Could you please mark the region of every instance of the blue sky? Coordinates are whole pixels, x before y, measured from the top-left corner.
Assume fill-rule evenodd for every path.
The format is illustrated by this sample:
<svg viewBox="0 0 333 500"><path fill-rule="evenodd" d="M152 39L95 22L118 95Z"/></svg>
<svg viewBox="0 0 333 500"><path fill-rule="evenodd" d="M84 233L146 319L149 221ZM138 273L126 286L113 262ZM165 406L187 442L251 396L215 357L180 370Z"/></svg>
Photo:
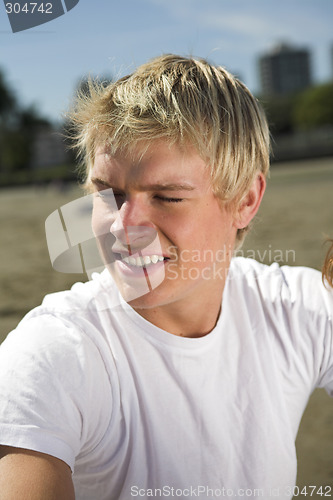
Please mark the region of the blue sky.
<svg viewBox="0 0 333 500"><path fill-rule="evenodd" d="M37 28L13 34L6 15L4 4L0 3L0 66L5 72L8 81L15 90L21 102L25 104L35 104L42 114L58 121L68 106L78 80L85 74L121 76L130 72L138 65L159 54L169 52L205 57L239 75L252 91L256 92L260 89L256 66L258 56L269 49L273 44L282 40L311 49L313 73L316 81L325 81L331 78L330 48L333 44L333 0L112 0L80 0L79 4L65 15Z"/></svg>

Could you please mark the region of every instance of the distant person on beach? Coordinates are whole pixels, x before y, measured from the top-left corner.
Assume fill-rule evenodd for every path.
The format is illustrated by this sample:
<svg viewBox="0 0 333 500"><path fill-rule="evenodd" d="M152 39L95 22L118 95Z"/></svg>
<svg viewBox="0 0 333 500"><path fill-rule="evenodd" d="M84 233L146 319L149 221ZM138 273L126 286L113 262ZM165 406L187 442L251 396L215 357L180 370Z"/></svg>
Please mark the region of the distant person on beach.
<svg viewBox="0 0 333 500"><path fill-rule="evenodd" d="M227 71L204 60L164 54L143 65L133 73L106 87L91 86L90 95L80 97L72 114L76 144L86 167L86 187L93 198L92 228L106 269L86 283L76 283L71 290L46 296L42 304L27 315L0 347L0 500L24 499L37 500L129 500L133 498L241 498L250 497L289 499L293 498L297 467L295 440L305 407L314 388L323 387L333 396L332 312L333 292L323 285L320 272L306 268L270 266L234 254L241 245L263 197L269 166L269 131L263 111L248 89ZM59 247L67 236L59 233ZM333 495L329 487L320 494Z"/></svg>

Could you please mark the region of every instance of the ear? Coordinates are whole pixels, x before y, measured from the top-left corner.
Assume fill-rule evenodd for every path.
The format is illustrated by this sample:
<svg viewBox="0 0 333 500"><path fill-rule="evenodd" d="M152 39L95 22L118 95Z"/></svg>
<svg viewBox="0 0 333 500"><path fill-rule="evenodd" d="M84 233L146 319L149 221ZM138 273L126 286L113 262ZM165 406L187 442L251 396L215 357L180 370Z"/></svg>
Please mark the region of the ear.
<svg viewBox="0 0 333 500"><path fill-rule="evenodd" d="M266 181L265 177L262 172L259 172L256 177L246 195L242 198L236 211L235 218L235 224L237 229L241 229L246 228L256 214L258 210L264 194L266 186Z"/></svg>

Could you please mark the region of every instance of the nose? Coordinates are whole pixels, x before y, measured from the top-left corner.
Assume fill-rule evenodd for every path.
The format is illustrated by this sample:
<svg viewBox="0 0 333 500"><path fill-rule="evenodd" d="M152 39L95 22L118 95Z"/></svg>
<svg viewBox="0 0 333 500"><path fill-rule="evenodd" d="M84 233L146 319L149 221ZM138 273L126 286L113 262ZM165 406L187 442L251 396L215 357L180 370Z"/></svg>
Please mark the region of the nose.
<svg viewBox="0 0 333 500"><path fill-rule="evenodd" d="M130 252L146 247L155 239L157 232L152 222L150 221L149 212L144 203L133 199L125 201L115 215L114 221L111 223L110 231L119 243L129 248Z"/></svg>

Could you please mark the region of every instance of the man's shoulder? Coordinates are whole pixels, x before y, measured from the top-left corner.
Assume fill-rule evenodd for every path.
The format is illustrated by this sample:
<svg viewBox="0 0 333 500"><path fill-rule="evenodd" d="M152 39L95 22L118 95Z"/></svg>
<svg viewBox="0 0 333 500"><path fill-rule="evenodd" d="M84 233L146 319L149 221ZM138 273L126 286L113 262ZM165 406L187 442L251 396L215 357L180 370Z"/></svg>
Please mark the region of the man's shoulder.
<svg viewBox="0 0 333 500"><path fill-rule="evenodd" d="M109 351L105 333L105 326L103 322L103 308L107 308L106 299L111 309L112 300L117 298L117 293L113 284L104 273L93 277L91 281L84 283L77 283L69 290L50 294L45 297L41 305L30 311L7 337L1 346L1 356L6 357L15 356L19 353L25 359L46 360L52 367L75 366L92 359L97 367ZM113 323L109 323L111 331Z"/></svg>
<svg viewBox="0 0 333 500"><path fill-rule="evenodd" d="M240 286L244 289L256 290L263 297L272 301L279 300L283 300L293 302L297 300L301 300L306 303L319 305L314 298L317 291L317 299L324 295L329 295L332 293L324 287L321 277L321 273L317 270L300 266L294 266L280 265L276 261L270 265L264 264L252 259L240 257L235 257L231 263L229 280Z"/></svg>
<svg viewBox="0 0 333 500"><path fill-rule="evenodd" d="M104 272L100 274L95 274L90 281L83 283L79 282L74 284L71 289L46 295L41 305L31 310L20 322L16 328L8 337L14 339L28 339L31 343L35 338L36 344L41 344L41 348L47 348L48 344L68 345L81 343L84 338L86 342L98 343L102 341L102 318L104 309L110 311L119 307L119 295L115 285L108 272Z"/></svg>
<svg viewBox="0 0 333 500"><path fill-rule="evenodd" d="M94 273L91 280L84 282L77 282L68 290L51 293L45 296L40 306L36 307L27 314L24 320L47 314L64 317L83 316L88 317L92 315L106 307L110 308L119 306L120 301L118 292L116 286L108 272L106 271L100 273Z"/></svg>
<svg viewBox="0 0 333 500"><path fill-rule="evenodd" d="M234 257L231 262L230 271L233 278L249 280L253 279L265 281L269 282L271 280L278 279L284 282L287 286L300 281L312 281L321 282L321 273L317 270L308 267L281 265L277 262L274 262L269 265L260 262L250 258L240 257Z"/></svg>

